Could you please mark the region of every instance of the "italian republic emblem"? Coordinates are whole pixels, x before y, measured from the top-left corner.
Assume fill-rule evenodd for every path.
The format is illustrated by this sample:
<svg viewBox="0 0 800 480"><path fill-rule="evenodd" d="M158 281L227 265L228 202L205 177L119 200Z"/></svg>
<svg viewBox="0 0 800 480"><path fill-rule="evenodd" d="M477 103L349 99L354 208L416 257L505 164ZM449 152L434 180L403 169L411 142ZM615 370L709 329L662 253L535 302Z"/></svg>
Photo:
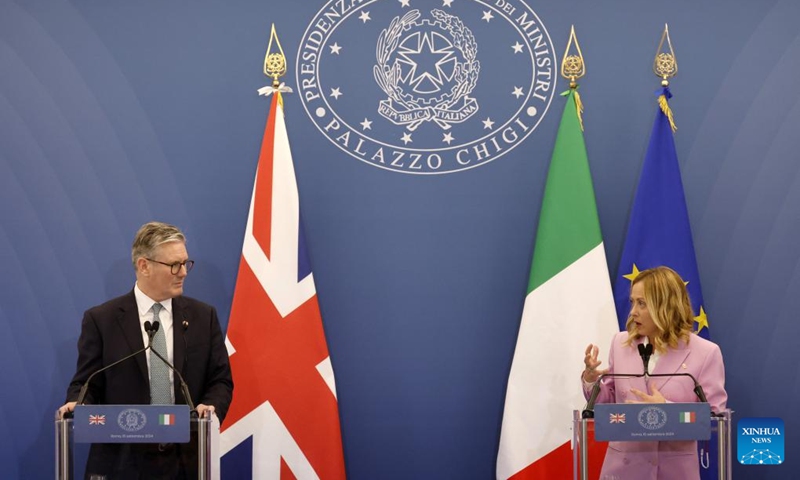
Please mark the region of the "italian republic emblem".
<svg viewBox="0 0 800 480"><path fill-rule="evenodd" d="M297 90L305 109L317 129L338 148L361 161L387 170L417 174L451 173L480 166L506 154L528 137L541 123L553 98L557 76L555 55L548 32L535 12L521 0L442 0L435 2L416 0L391 0L351 1L332 0L326 3L310 22L299 46L296 65Z"/></svg>
<svg viewBox="0 0 800 480"><path fill-rule="evenodd" d="M475 87L480 71L480 63L477 59L477 45L471 32L458 18L435 8L431 13L436 22L425 19L417 22L421 15L418 10L413 10L401 17L395 17L387 28L379 36L377 48L377 63L373 69L376 82L389 98L380 102L379 113L394 124L406 126L412 132L423 122L432 121L445 130L449 129L451 123L462 123L478 111L477 101L467 96ZM420 68L414 57L426 49L439 55L431 71Z"/></svg>

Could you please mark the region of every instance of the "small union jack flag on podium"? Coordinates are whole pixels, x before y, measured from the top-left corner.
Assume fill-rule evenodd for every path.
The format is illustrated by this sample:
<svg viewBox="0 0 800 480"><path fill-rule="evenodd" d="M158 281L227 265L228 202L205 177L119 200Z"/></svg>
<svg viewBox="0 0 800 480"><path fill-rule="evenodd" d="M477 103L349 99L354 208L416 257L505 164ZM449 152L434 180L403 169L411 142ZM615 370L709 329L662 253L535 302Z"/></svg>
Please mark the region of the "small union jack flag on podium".
<svg viewBox="0 0 800 480"><path fill-rule="evenodd" d="M610 423L625 423L625 414L610 414Z"/></svg>
<svg viewBox="0 0 800 480"><path fill-rule="evenodd" d="M105 415L89 415L89 425L105 425Z"/></svg>

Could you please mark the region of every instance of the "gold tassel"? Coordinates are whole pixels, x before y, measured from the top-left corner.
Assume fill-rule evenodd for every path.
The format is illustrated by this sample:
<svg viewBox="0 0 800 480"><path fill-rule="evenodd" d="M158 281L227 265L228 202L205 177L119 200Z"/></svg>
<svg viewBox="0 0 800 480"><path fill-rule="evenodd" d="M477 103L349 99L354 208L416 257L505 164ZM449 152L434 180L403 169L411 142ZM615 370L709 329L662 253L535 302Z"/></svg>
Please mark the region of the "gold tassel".
<svg viewBox="0 0 800 480"><path fill-rule="evenodd" d="M584 108L581 99L576 87L576 89L573 89L574 93L575 102L576 108L581 130L583 133L584 129L582 119L582 115Z"/></svg>
<svg viewBox="0 0 800 480"><path fill-rule="evenodd" d="M673 114L669 106L666 96L662 94L658 97L658 101L660 108L665 115L668 119L672 130L674 132L678 129L674 121Z"/></svg>

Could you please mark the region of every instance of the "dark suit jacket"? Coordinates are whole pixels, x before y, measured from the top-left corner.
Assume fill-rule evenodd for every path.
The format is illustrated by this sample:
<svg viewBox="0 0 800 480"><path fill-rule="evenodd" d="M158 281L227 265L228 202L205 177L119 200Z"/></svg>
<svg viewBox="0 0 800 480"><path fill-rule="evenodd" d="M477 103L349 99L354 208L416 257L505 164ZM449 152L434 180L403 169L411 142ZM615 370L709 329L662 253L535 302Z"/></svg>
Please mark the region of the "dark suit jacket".
<svg viewBox="0 0 800 480"><path fill-rule="evenodd" d="M224 418L232 398L233 382L226 348L216 312L212 306L188 297L180 296L173 299L173 365L184 377L194 404L213 405L221 422ZM76 401L81 388L92 373L144 347L143 338L135 296L132 292L90 309L84 315L78 346L77 370L68 388L67 401ZM94 377L89 386L85 400L86 404L150 404L149 378L145 354L140 354ZM109 457L120 456L126 457L113 459L114 469L144 468L140 453L123 452L118 444L92 445L87 471L92 467L96 473L110 469ZM177 376L174 383L176 404L186 404Z"/></svg>

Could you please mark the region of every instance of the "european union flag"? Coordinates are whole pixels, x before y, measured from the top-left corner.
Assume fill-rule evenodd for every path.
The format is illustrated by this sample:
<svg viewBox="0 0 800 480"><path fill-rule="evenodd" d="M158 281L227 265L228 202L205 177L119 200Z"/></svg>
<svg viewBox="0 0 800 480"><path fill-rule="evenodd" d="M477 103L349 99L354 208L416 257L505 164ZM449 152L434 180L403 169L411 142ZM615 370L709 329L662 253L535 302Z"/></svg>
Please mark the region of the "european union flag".
<svg viewBox="0 0 800 480"><path fill-rule="evenodd" d="M667 87L659 91L659 105L630 216L628 230L622 255L614 282L614 296L620 328L624 330L630 308L629 304L630 284L639 271L663 265L672 268L686 281L695 316L695 330L704 338L709 338L709 331L681 176L675 146L668 100L672 95ZM713 431L711 441L698 442L702 479L717 479L717 450L716 433Z"/></svg>
<svg viewBox="0 0 800 480"><path fill-rule="evenodd" d="M624 331L629 309L630 284L639 271L663 265L672 268L686 281L695 315L695 330L705 338L710 338L684 193L670 119L665 111L669 112L667 101L672 95L667 87L659 90L659 103L665 107L658 109L631 212L625 245L614 282L614 296L620 328Z"/></svg>

